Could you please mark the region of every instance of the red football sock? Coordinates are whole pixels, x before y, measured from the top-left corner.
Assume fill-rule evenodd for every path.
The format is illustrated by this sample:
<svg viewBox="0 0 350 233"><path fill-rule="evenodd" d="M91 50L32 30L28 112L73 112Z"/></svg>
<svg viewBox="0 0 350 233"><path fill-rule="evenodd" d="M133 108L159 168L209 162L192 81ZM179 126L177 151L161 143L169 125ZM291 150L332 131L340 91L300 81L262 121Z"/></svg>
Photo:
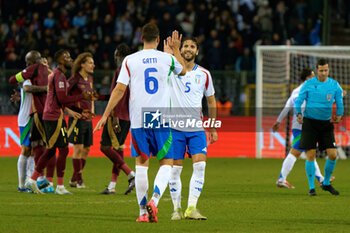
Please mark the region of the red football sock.
<svg viewBox="0 0 350 233"><path fill-rule="evenodd" d="M112 169L112 173L111 182L116 182L118 177L120 173L120 168L118 167L114 164Z"/></svg>
<svg viewBox="0 0 350 233"><path fill-rule="evenodd" d="M76 181L81 180L81 163L80 159L74 159L73 157L72 162L73 160L73 165L74 171L72 180Z"/></svg>
<svg viewBox="0 0 350 233"><path fill-rule="evenodd" d="M53 178L56 164L56 156L54 155L49 161L46 167L46 177L49 182L53 182Z"/></svg>
<svg viewBox="0 0 350 233"><path fill-rule="evenodd" d="M80 159L81 163L81 170L83 170L85 166L86 162L86 159L82 159L84 158Z"/></svg>
<svg viewBox="0 0 350 233"><path fill-rule="evenodd" d="M68 147L64 147L66 148L59 148L59 155L57 161L57 168L56 166L57 172L57 184L59 185L63 185L63 179L66 166L66 158L69 152Z"/></svg>
<svg viewBox="0 0 350 233"><path fill-rule="evenodd" d="M40 145L39 145L35 147L34 146L33 150L35 165L37 166L39 160L45 149L44 146Z"/></svg>
<svg viewBox="0 0 350 233"><path fill-rule="evenodd" d="M124 164L119 168L123 170L126 175L130 174L131 170L132 171L125 162Z"/></svg>
<svg viewBox="0 0 350 233"><path fill-rule="evenodd" d="M63 181L63 177L57 177L57 185L63 185L64 184Z"/></svg>
<svg viewBox="0 0 350 233"><path fill-rule="evenodd" d="M131 170L132 171L125 162L124 162L124 166L123 164L120 168L124 171L126 175L130 174ZM124 161L124 152L123 150L119 150L117 151L123 160Z"/></svg>
<svg viewBox="0 0 350 233"><path fill-rule="evenodd" d="M50 149L45 149L44 153L43 154L40 158L36 166L35 171L32 176L31 178L34 180L38 180L37 179L43 172L43 170L47 165L50 159L55 155L56 149L57 148L52 148Z"/></svg>

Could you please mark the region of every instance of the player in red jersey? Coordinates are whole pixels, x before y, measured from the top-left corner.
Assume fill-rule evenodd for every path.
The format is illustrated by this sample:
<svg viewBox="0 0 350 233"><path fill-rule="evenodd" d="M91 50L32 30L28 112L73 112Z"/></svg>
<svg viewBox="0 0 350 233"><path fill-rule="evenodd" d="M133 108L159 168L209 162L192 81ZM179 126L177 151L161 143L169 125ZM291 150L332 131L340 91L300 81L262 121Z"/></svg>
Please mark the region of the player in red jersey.
<svg viewBox="0 0 350 233"><path fill-rule="evenodd" d="M107 122L103 129L103 132L101 138L101 151L111 160L113 164L111 181L106 190L102 191L101 194L114 194L115 190L116 182L119 174L121 168L128 177L129 184L127 189L124 194L126 195L130 193L135 187L135 173L128 166L124 161L124 153L123 149L125 140L128 134L130 128L129 109L129 100L130 92L128 86L123 97L116 107L112 111L112 112L108 118ZM115 62L117 66L113 80L111 86L110 92L111 94L116 85L122 62L126 56L130 54L130 49L125 43L121 43L116 49L114 55Z"/></svg>
<svg viewBox="0 0 350 233"><path fill-rule="evenodd" d="M82 171L85 165L87 157L90 151L90 147L93 143L92 126L92 120L94 113L94 101L90 101L83 99L74 103L73 110L81 113L88 112L92 113L91 117L87 117L83 114L82 118L78 119L74 119L73 117L69 117L68 139L70 143L74 144L73 163L74 172L72 178L69 183L71 187L82 188L86 188L83 182L82 175ZM73 96L79 95L85 91L89 93L93 93L93 78L91 75L94 71L94 62L92 54L88 52L86 52L79 55L74 62L72 70L72 77L68 79L69 87L69 93Z"/></svg>
<svg viewBox="0 0 350 233"><path fill-rule="evenodd" d="M48 162L55 154L57 148L59 148L59 155L57 161L57 187L55 193L58 194L70 194L70 192L66 190L63 184L63 178L66 162L66 157L68 153L68 147L66 123L64 119L64 111L65 107L64 105L76 102L84 98L89 100L93 96L85 92L76 96L67 96L67 84L65 74L72 66L72 59L69 52L66 50L60 50L55 53L55 60L58 65L57 67L49 78L48 87L48 94L45 105L43 116L46 139L46 148L43 154L40 158L32 177L28 181L25 186L29 189L36 193L41 193L36 184L37 179ZM77 113L74 116L78 118L82 116Z"/></svg>
<svg viewBox="0 0 350 233"><path fill-rule="evenodd" d="M24 91L32 93L32 104L30 113L31 117L30 141L32 142L35 164L37 164L40 157L44 150L43 142L46 142L46 139L42 120L43 110L45 105L47 88L48 81L48 77L52 72L46 64L42 64L42 59L41 55L38 51L32 50L27 53L25 58L27 66L24 70L11 77L9 81L13 84L17 83L21 83L25 80L30 80L32 85L25 87ZM38 178L38 185L40 189L47 187L49 184L49 182L43 175ZM53 157L47 168L47 173L52 174L54 170L55 162Z"/></svg>

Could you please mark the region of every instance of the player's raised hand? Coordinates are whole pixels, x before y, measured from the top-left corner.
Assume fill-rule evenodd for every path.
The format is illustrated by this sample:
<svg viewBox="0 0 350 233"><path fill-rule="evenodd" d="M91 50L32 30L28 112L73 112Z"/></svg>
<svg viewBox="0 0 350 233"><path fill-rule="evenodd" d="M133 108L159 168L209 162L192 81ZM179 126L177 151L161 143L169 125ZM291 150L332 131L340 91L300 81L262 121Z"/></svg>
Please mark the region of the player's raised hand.
<svg viewBox="0 0 350 233"><path fill-rule="evenodd" d="M213 129L210 129L209 135L209 139L210 143L211 144L217 141L218 139L218 137L217 132L215 128L211 128Z"/></svg>
<svg viewBox="0 0 350 233"><path fill-rule="evenodd" d="M174 31L173 31L171 39L172 43L171 49L172 47L173 51L175 49L180 49L181 46L182 34L178 34L180 33L176 30Z"/></svg>
<svg viewBox="0 0 350 233"><path fill-rule="evenodd" d="M173 51L178 50L180 49L181 45L181 43L182 35L179 35L178 31L174 30L176 31L173 31L172 36L167 38L167 42L169 46Z"/></svg>
<svg viewBox="0 0 350 233"><path fill-rule="evenodd" d="M299 113L297 116L297 119L298 123L303 124L303 118L302 114Z"/></svg>
<svg viewBox="0 0 350 233"><path fill-rule="evenodd" d="M97 124L93 132L94 133L99 130L105 125L107 118L108 117L103 116L102 117Z"/></svg>
<svg viewBox="0 0 350 233"><path fill-rule="evenodd" d="M173 54L173 52L171 48L170 48L168 44L167 40L168 39L164 40L164 47L163 45L164 49L164 52L171 54ZM170 38L169 36L168 38Z"/></svg>
<svg viewBox="0 0 350 233"><path fill-rule="evenodd" d="M273 125L272 127L272 131L275 132L279 129L280 125L280 124L281 123L276 121Z"/></svg>

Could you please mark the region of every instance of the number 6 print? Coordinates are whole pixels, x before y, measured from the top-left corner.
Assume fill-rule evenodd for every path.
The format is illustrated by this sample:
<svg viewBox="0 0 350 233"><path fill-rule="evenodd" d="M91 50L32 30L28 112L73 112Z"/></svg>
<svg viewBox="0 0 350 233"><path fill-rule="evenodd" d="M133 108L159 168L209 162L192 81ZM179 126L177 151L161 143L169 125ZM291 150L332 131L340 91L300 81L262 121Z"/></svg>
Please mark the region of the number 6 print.
<svg viewBox="0 0 350 233"><path fill-rule="evenodd" d="M147 93L151 94L155 94L158 90L158 81L155 77L151 76L150 75L151 72L157 72L157 69L155 68L148 68L144 71L145 79L145 88ZM153 83L153 87L152 88L151 83Z"/></svg>

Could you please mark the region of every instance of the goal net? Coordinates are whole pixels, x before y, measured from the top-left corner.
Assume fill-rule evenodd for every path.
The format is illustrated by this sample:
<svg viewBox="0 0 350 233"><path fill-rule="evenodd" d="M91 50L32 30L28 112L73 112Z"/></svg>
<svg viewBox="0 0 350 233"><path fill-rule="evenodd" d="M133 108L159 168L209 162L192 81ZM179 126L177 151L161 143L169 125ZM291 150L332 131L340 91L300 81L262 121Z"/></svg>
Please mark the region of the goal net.
<svg viewBox="0 0 350 233"><path fill-rule="evenodd" d="M350 138L350 127L347 127L347 118L349 111L350 99L350 47L332 46L258 46L256 55L257 61L256 96L256 154L257 158L271 157L274 158L284 158L293 138L291 134L291 122L293 111L291 110L289 116L282 123L278 132L273 133L271 128L283 108L293 89L300 85L299 73L304 68L310 68L316 73L315 67L318 59L325 58L328 60L330 69L330 77L338 81L344 90L348 93L344 98L344 106L345 108L344 117L341 123L335 127L335 132L336 142L339 148L338 152L343 156L349 154Z"/></svg>

